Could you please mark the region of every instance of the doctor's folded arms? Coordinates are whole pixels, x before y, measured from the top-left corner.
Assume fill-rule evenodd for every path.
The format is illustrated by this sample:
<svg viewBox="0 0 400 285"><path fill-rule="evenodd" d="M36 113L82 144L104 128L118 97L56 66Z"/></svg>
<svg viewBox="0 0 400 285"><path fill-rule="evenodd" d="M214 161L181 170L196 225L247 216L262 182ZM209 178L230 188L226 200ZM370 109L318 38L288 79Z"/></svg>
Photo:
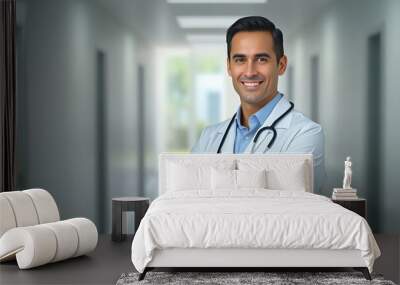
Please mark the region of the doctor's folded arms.
<svg viewBox="0 0 400 285"><path fill-rule="evenodd" d="M324 134L321 126L294 109L294 104L290 102L277 90L279 77L285 73L288 60L284 53L282 32L268 19L258 16L240 18L228 28L226 38L228 55L227 60L227 71L232 80L233 86L240 98L240 105L237 111L231 119L206 127L202 132L199 139L192 149L192 153L312 153L314 162L314 193L319 193L325 176L324 161Z"/></svg>

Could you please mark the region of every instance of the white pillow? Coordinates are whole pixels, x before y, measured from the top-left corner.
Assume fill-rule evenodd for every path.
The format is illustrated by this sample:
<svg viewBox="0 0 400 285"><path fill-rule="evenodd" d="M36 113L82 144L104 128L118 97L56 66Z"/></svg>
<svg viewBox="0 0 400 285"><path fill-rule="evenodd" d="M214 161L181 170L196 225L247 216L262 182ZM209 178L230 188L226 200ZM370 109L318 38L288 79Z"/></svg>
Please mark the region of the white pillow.
<svg viewBox="0 0 400 285"><path fill-rule="evenodd" d="M239 170L253 170L266 169L267 183L267 188L274 190L282 190L305 191L311 189L310 184L311 182L309 178L310 170L308 166L307 161L303 160L282 159L276 158L277 159L270 158L272 159L240 159L237 161Z"/></svg>
<svg viewBox="0 0 400 285"><path fill-rule="evenodd" d="M218 157L220 158L211 160L209 158L195 159L175 159L171 161L167 161L165 165L166 175L166 179L165 183L166 191L202 190L211 190L211 168L222 169L235 169L236 161L232 160L223 159L223 157Z"/></svg>
<svg viewBox="0 0 400 285"><path fill-rule="evenodd" d="M211 187L213 190L224 189L235 190L236 188L236 170L224 169L220 169L212 168L211 171Z"/></svg>
<svg viewBox="0 0 400 285"><path fill-rule="evenodd" d="M199 189L210 189L210 179L211 181L210 172L211 167L204 166L200 166L186 165L174 163L169 163L168 168L167 187L167 191L179 191Z"/></svg>
<svg viewBox="0 0 400 285"><path fill-rule="evenodd" d="M267 171L268 189L279 190L301 191L305 192L306 190L307 183L305 167L306 167L305 163L295 164L289 168L275 169L271 169Z"/></svg>
<svg viewBox="0 0 400 285"><path fill-rule="evenodd" d="M267 173L265 169L261 170L236 170L237 180L237 188L267 188Z"/></svg>
<svg viewBox="0 0 400 285"><path fill-rule="evenodd" d="M266 170L234 170L218 169L212 168L211 173L212 189L215 190L223 189L226 190L237 190L243 188L266 188L267 184L266 175Z"/></svg>

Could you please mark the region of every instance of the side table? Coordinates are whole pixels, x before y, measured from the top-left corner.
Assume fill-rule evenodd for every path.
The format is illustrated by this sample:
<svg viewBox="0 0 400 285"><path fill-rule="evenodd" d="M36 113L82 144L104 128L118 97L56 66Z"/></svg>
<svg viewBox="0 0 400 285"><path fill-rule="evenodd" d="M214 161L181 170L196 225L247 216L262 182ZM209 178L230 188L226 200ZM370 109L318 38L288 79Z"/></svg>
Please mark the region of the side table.
<svg viewBox="0 0 400 285"><path fill-rule="evenodd" d="M350 200L346 200L332 199L333 202L338 204L347 209L352 211L356 213L362 217L366 219L366 199L360 198L356 198L358 199Z"/></svg>
<svg viewBox="0 0 400 285"><path fill-rule="evenodd" d="M144 216L149 206L150 202L150 198L140 197L121 197L117 198L112 198L112 241L122 241L126 238L126 234L122 233L123 223L127 223L124 218L123 212L134 211L135 215L135 233L139 226L141 220Z"/></svg>

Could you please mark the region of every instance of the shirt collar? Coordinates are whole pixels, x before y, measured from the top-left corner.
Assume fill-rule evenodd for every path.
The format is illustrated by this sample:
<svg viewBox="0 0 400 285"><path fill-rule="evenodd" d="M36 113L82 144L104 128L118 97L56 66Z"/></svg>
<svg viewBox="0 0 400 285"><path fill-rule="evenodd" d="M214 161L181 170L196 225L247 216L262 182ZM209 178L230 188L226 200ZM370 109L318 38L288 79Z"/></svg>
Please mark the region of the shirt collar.
<svg viewBox="0 0 400 285"><path fill-rule="evenodd" d="M271 113L276 105L283 96L281 93L278 93L271 101L266 104L259 110L254 114L252 114L249 118L249 128L251 129L258 126L263 125L265 121ZM237 113L235 120L236 120L236 124L239 128L240 129L245 129L246 127L241 124L241 107L239 107Z"/></svg>

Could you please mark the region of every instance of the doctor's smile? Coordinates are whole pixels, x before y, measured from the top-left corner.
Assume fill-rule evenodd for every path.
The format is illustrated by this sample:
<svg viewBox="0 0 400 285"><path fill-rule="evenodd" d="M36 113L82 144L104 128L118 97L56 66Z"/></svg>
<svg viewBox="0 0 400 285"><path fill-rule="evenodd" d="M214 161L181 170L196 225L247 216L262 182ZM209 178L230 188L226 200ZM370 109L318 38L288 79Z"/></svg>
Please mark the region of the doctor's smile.
<svg viewBox="0 0 400 285"><path fill-rule="evenodd" d="M256 76L258 77L253 77L249 78L245 77L242 77L239 79L241 83L246 89L247 90L252 91L257 90L260 85L264 82L264 79L260 77L262 76Z"/></svg>

